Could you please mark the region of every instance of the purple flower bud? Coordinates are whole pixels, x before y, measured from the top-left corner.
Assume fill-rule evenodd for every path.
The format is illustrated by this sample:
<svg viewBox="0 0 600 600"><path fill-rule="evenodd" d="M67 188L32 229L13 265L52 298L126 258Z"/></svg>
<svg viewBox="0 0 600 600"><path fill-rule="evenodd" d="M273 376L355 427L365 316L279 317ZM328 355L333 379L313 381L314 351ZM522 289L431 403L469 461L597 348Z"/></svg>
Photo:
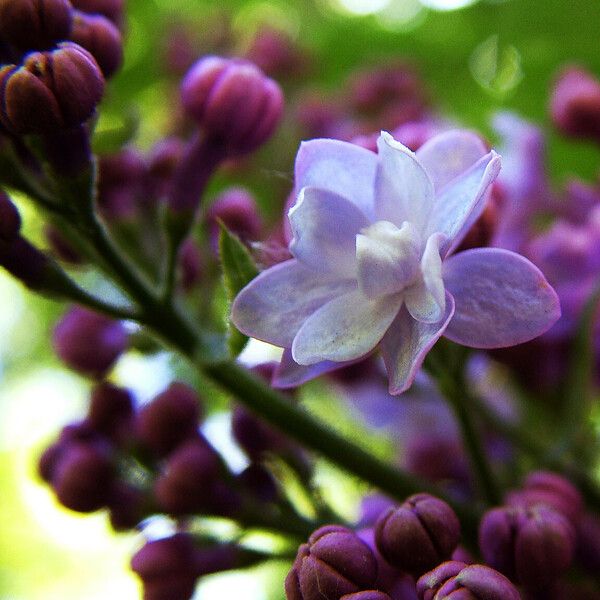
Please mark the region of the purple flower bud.
<svg viewBox="0 0 600 600"><path fill-rule="evenodd" d="M59 460L52 477L52 485L60 502L66 507L79 512L93 512L105 506L110 496L110 490L114 477L114 468L109 454L97 446L90 444L80 444L72 443L66 450Z"/></svg>
<svg viewBox="0 0 600 600"><path fill-rule="evenodd" d="M3 242L9 242L18 237L21 225L21 218L18 209L6 194L0 189L0 244Z"/></svg>
<svg viewBox="0 0 600 600"><path fill-rule="evenodd" d="M398 508L390 509L378 519L376 526L376 541L378 549L386 560L396 568L418 576L450 557L457 546L460 538L460 524L452 508L441 500L427 494L417 494L410 497Z"/></svg>
<svg viewBox="0 0 600 600"><path fill-rule="evenodd" d="M145 516L144 511L146 500L144 493L140 490L122 481L116 481L111 490L110 496L107 502L107 506L109 510L109 516L111 525L115 531L124 531L135 528Z"/></svg>
<svg viewBox="0 0 600 600"><path fill-rule="evenodd" d="M180 533L170 537L146 543L133 557L131 561L131 569L141 578L144 589L144 600L189 600L193 594L198 576L196 568L196 552L191 535Z"/></svg>
<svg viewBox="0 0 600 600"><path fill-rule="evenodd" d="M550 108L551 116L556 127L566 136L591 139L600 142L600 82L585 70L575 67L569 67L560 74L554 88Z"/></svg>
<svg viewBox="0 0 600 600"><path fill-rule="evenodd" d="M344 527L332 525L320 528L311 535L307 543L300 546L297 557L285 583L286 597L290 600L338 600L345 595L372 588L377 576L377 562L367 544L360 539L355 533Z"/></svg>
<svg viewBox="0 0 600 600"><path fill-rule="evenodd" d="M248 493L255 499L262 503L271 503L276 501L280 495L276 480L268 469L259 463L252 463L237 476L237 481L244 491Z"/></svg>
<svg viewBox="0 0 600 600"><path fill-rule="evenodd" d="M363 591L345 595L340 598L340 600L391 600L390 596L386 593L379 591L371 590L369 591Z"/></svg>
<svg viewBox="0 0 600 600"><path fill-rule="evenodd" d="M45 255L26 240L20 237L18 237L9 242L0 241L0 266L7 270L12 276L18 279L29 288L34 290L41 291L49 290L49 286L52 273L51 263Z"/></svg>
<svg viewBox="0 0 600 600"><path fill-rule="evenodd" d="M57 42L67 39L71 28L72 18L72 12L69 0L0 0L0 37L6 42L23 51L50 49Z"/></svg>
<svg viewBox="0 0 600 600"><path fill-rule="evenodd" d="M83 12L90 14L97 14L102 15L109 19L118 26L121 27L123 19L124 0L70 0L73 7Z"/></svg>
<svg viewBox="0 0 600 600"><path fill-rule="evenodd" d="M205 272L204 260L199 247L196 241L190 237L185 240L180 247L178 259L179 273L180 278L179 281L181 288L186 292L190 292L196 285L200 283Z"/></svg>
<svg viewBox="0 0 600 600"><path fill-rule="evenodd" d="M259 68L247 61L239 59L227 59L215 56L209 56L200 60L189 70L182 83L181 90L182 101L186 111L210 137L221 140L231 155L245 154L254 150L264 143L273 133L280 119L283 108L283 95L278 85L272 80L266 77Z"/></svg>
<svg viewBox="0 0 600 600"><path fill-rule="evenodd" d="M103 378L127 347L128 335L122 323L106 316L80 307L73 307L63 316L56 326L53 333L53 347L59 358L71 368L81 373L97 379Z"/></svg>
<svg viewBox="0 0 600 600"><path fill-rule="evenodd" d="M202 438L186 442L178 447L169 457L164 473L157 479L154 490L157 502L165 512L176 516L201 512L219 514L226 512L235 504L232 491L231 498L227 498L224 484L221 480L224 474L224 469L219 456L214 449Z"/></svg>
<svg viewBox="0 0 600 600"><path fill-rule="evenodd" d="M520 600L521 596L515 587L506 577L494 570L484 565L468 565L454 560L440 565L433 570L423 575L417 582L417 591L419 600Z"/></svg>
<svg viewBox="0 0 600 600"><path fill-rule="evenodd" d="M168 388L157 396L139 412L137 422L137 435L140 442L160 457L165 456L186 440L197 437L199 424L201 417L201 406L200 399L194 390L186 384L177 382L171 384Z"/></svg>
<svg viewBox="0 0 600 600"><path fill-rule="evenodd" d="M584 513L576 527L577 543L576 552L578 560L581 565L592 573L597 573L600 569L600 518L594 514L590 513Z"/></svg>
<svg viewBox="0 0 600 600"><path fill-rule="evenodd" d="M5 127L16 134L38 134L75 128L85 122L93 113L103 94L104 88L104 79L98 66L92 55L78 45L71 42L63 42L54 51L41 53L37 52L29 54L21 67L7 66L0 70L0 120Z"/></svg>
<svg viewBox="0 0 600 600"><path fill-rule="evenodd" d="M360 507L360 511L359 526L374 526L381 514L396 506L396 503L391 499L381 494L376 493L364 497L361 502Z"/></svg>
<svg viewBox="0 0 600 600"><path fill-rule="evenodd" d="M65 238L61 231L51 224L47 224L44 228L44 234L54 256L61 261L74 265L81 265L84 259L80 254L73 246L69 240Z"/></svg>
<svg viewBox="0 0 600 600"><path fill-rule="evenodd" d="M487 563L513 580L529 588L542 589L550 585L558 579L571 564L574 552L575 534L569 521L561 514L542 504L528 509L507 507L496 508L487 512L481 520L479 532L479 544L484 558Z"/></svg>
<svg viewBox="0 0 600 600"><path fill-rule="evenodd" d="M223 222L227 229L238 236L244 242L258 239L262 228L262 222L256 202L250 192L244 188L238 187L231 187L220 194L211 205L206 214L206 219L209 230L211 247L218 253L218 242L220 234L219 220Z"/></svg>
<svg viewBox="0 0 600 600"><path fill-rule="evenodd" d="M107 382L103 382L95 387L92 392L86 421L92 429L104 435L115 442L121 442L125 440L127 434L131 432L134 414L133 399L131 394L128 390L118 387Z"/></svg>
<svg viewBox="0 0 600 600"><path fill-rule="evenodd" d="M547 471L536 471L529 474L525 480L523 487L531 499L538 497L538 503L546 503L552 508L560 512L572 522L576 522L581 514L584 506L582 497L579 491L571 482L561 475Z"/></svg>
<svg viewBox="0 0 600 600"><path fill-rule="evenodd" d="M101 15L90 15L76 10L70 36L71 40L87 50L95 59L106 79L110 78L121 67L123 60L123 41L120 31L112 21Z"/></svg>
<svg viewBox="0 0 600 600"><path fill-rule="evenodd" d="M148 158L148 172L146 185L149 194L158 199L162 199L167 198L170 194L174 175L177 167L185 153L185 143L179 138L171 137L159 141L152 149Z"/></svg>

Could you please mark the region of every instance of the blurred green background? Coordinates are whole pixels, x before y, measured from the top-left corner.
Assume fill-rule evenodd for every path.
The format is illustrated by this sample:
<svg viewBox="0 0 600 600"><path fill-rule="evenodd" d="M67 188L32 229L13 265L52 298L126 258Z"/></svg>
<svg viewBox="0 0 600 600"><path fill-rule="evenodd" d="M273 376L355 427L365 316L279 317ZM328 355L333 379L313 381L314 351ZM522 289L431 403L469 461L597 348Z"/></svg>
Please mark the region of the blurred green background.
<svg viewBox="0 0 600 600"><path fill-rule="evenodd" d="M558 183L570 174L595 179L599 162L598 151L590 145L569 143L552 133L547 117L548 89L558 69L566 63L579 63L600 76L599 30L600 4L597 0L475 0L221 0L217 2L178 0L129 0L125 67L112 83L98 128L108 132L126 125L130 114L141 116L136 142L145 149L164 134L172 116L172 104L164 99L173 97L178 75L166 71L162 57L174 32L184 30L198 52L218 52L224 22L230 24L234 42L242 47L260 25L271 24L286 31L313 56L309 82L316 89L335 92L355 69L405 58L417 66L429 88L433 104L439 106L443 115L492 135L489 118L500 109L511 109L541 124L548 132L551 175ZM83 414L88 382L62 369L51 352L48 333L62 309L57 304L34 297L0 273L0 526L0 598L8 600L137 598L137 583L127 570L128 559L139 543L137 535L112 535L103 514L83 517L59 508L49 491L39 483L35 473L36 457L63 424ZM281 598L282 567L210 578L200 588L198 598L242 597L249 600ZM148 397L166 382L171 368L161 355L149 361L131 353L118 366L115 379L136 389L141 397ZM27 230L36 238L40 225L24 203ZM289 171L291 154L272 167ZM278 140L293 150L299 139ZM284 83L286 90L294 90L294 79L291 75Z"/></svg>

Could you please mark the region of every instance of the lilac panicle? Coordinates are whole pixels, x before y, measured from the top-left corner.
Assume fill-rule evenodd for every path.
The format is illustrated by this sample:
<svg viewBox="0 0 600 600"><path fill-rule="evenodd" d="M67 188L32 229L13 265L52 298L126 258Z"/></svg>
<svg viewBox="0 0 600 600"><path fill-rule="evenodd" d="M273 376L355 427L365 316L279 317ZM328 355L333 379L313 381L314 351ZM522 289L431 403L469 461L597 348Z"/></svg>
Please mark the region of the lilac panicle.
<svg viewBox="0 0 600 600"><path fill-rule="evenodd" d="M321 366L360 359L379 346L388 372L390 393L397 394L409 388L426 354L442 334L456 342L476 348L504 347L527 341L546 331L561 315L557 296L540 271L525 258L503 249L479 248L451 255L485 208L488 190L500 170L500 156L485 148L479 137L469 132L453 130L430 139L415 154L383 132L378 141L378 154L348 143L331 140L315 140L302 144L295 163L297 201L288 214L294 236L289 247L294 258L264 271L240 292L232 307L232 319L236 327L248 335L286 349L288 359L318 375Z"/></svg>

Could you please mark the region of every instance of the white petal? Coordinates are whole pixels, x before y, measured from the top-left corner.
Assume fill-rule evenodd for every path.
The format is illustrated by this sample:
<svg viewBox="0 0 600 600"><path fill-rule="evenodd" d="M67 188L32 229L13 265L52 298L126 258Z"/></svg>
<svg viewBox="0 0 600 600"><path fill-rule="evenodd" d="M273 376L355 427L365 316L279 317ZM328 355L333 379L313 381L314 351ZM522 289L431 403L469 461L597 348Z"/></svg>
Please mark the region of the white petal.
<svg viewBox="0 0 600 600"><path fill-rule="evenodd" d="M297 194L303 187L316 187L330 191L350 200L371 220L373 220L373 195L375 176L378 162L376 154L366 149L350 143L331 139L319 139L301 143L295 164L295 189Z"/></svg>
<svg viewBox="0 0 600 600"><path fill-rule="evenodd" d="M494 181L500 170L500 157L492 150L462 175L456 178L436 196L434 208L427 226L427 234L441 232L447 236L447 240L442 244L441 253L443 257L453 248L458 245L468 230L480 215L485 206L486 194L490 185Z"/></svg>
<svg viewBox="0 0 600 600"><path fill-rule="evenodd" d="M285 389L297 387L305 382L327 373L344 367L351 363L324 361L307 366L298 364L293 360L290 348L286 348L283 353L280 364L276 368L272 381L272 386L276 388Z"/></svg>
<svg viewBox="0 0 600 600"><path fill-rule="evenodd" d="M295 362L304 365L308 365L327 360L339 362L357 359L369 353L379 342L392 322L401 306L401 295L388 296L375 300L367 300L360 291L354 291L336 298L325 305L310 316L301 327L292 344L292 355Z"/></svg>
<svg viewBox="0 0 600 600"><path fill-rule="evenodd" d="M231 318L236 327L245 334L260 340L282 347L290 347L295 336L305 320L314 312L332 299L355 288L357 283L352 280L342 280L316 274L295 260L290 260L279 264L263 272L246 286L237 296L232 307Z"/></svg>
<svg viewBox="0 0 600 600"><path fill-rule="evenodd" d="M473 165L487 153L486 146L477 134L465 130L450 130L433 137L417 150L416 155L419 161L423 166L433 182L436 193L439 193L442 188Z"/></svg>
<svg viewBox="0 0 600 600"><path fill-rule="evenodd" d="M376 298L383 295L397 293L413 281L419 272L419 263L421 248L420 237L411 223L405 223L400 229L388 221L379 221L365 229L356 238L356 256L358 268L358 276L359 288L368 298Z"/></svg>
<svg viewBox="0 0 600 600"><path fill-rule="evenodd" d="M367 217L350 201L332 192L316 188L303 188L300 193L298 202L289 210L289 218L293 234L290 250L295 257L315 271L326 273L336 273L342 277L356 278L356 236L360 230L368 225Z"/></svg>
<svg viewBox="0 0 600 600"><path fill-rule="evenodd" d="M442 276L442 262L439 250L440 245L444 239L443 234L433 234L427 241L421 261L421 270L422 276L419 281L404 292L404 301L409 312L414 319L427 323L436 323L442 318L445 311L445 291Z"/></svg>
<svg viewBox="0 0 600 600"><path fill-rule="evenodd" d="M377 219L390 221L398 226L407 221L413 223L421 233L431 214L434 198L434 186L428 175L413 152L398 142L389 133L383 132L378 140L379 162L375 184L375 208Z"/></svg>
<svg viewBox="0 0 600 600"><path fill-rule="evenodd" d="M410 387L427 353L444 332L454 313L454 300L450 294L446 294L446 309L443 318L437 323L424 323L414 320L404 306L401 310L383 338L381 344L381 350L388 374L389 382L389 392L394 395L402 393Z"/></svg>

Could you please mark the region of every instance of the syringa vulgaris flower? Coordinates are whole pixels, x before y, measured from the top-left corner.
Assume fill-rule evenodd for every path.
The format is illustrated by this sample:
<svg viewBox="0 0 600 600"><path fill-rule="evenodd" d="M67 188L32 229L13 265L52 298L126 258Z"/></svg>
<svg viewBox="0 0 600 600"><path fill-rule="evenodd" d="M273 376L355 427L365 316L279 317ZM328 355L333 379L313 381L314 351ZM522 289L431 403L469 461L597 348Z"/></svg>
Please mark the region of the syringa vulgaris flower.
<svg viewBox="0 0 600 600"><path fill-rule="evenodd" d="M347 362L357 360L379 348L387 368L391 394L403 393L411 384L428 351L442 334L455 342L472 347L491 348L515 345L540 335L556 321L560 313L557 296L540 271L524 257L503 249L481 248L451 254L484 209L488 189L500 170L500 157L493 151L488 152L478 136L464 131L450 131L431 139L415 154L383 132L378 140L378 154L348 143L324 139L302 143L296 160L295 175L297 201L289 213L293 237L289 247L294 258L264 271L238 295L232 309L232 320L243 333L286 349L280 369L280 384L298 383Z"/></svg>

